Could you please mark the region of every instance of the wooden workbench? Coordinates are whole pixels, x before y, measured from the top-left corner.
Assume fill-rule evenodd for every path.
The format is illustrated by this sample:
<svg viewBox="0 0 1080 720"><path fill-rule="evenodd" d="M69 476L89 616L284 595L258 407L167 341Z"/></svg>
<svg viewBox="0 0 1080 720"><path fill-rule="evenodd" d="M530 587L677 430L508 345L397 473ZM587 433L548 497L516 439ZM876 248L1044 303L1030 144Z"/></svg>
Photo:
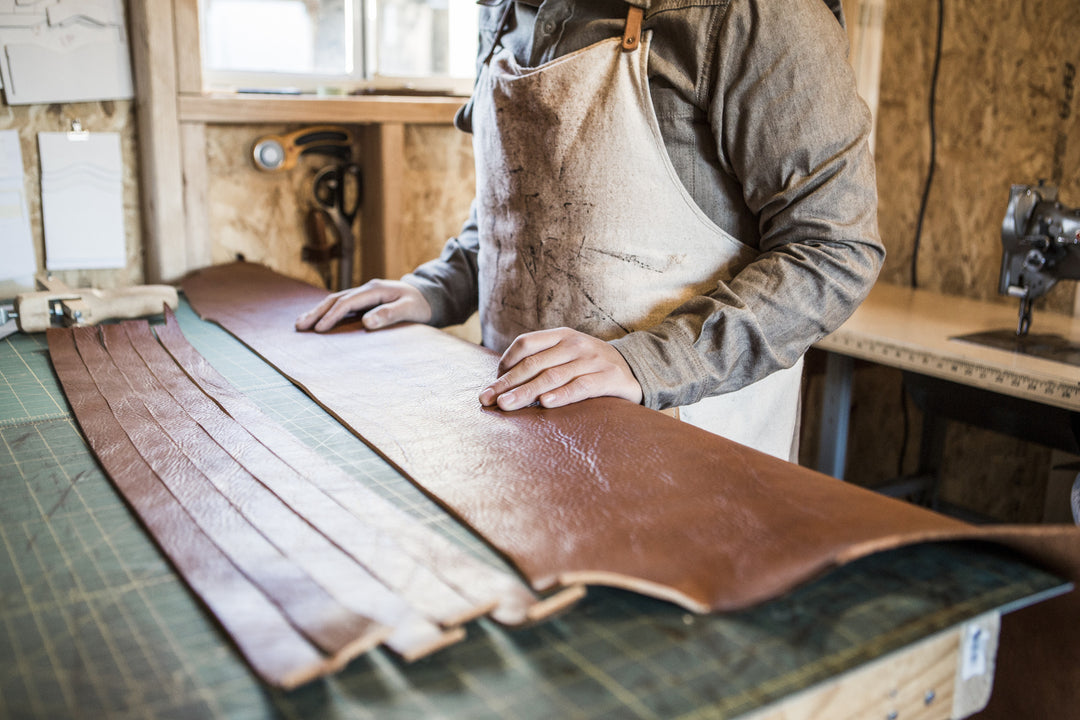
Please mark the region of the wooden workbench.
<svg viewBox="0 0 1080 720"><path fill-rule="evenodd" d="M930 291L879 283L847 322L814 346L827 352L825 388L817 469L835 477L843 478L850 411L853 360L868 361L1006 398L1003 402L1033 403L1066 415L1080 411L1080 367L955 339L969 334L1017 327L1016 305L951 296ZM1035 312L1031 334L1055 334L1080 345L1080 319L1050 312Z"/></svg>
<svg viewBox="0 0 1080 720"><path fill-rule="evenodd" d="M139 526L92 458L57 386L41 336L16 335L0 342L0 472L5 499L0 505L0 717L167 717L536 718L540 717L733 718L889 717L930 718L965 717L984 703L992 683L998 616L1063 591L1061 581L995 549L958 543L921 545L871 557L829 574L776 601L729 615L692 616L675 606L628 593L599 589L564 616L528 629L510 631L484 621L472 624L467 641L410 665L379 649L360 658L336 676L285 694L262 687ZM501 561L352 435L239 343L182 306L179 315L185 334L210 362L283 425L362 481L488 562Z"/></svg>

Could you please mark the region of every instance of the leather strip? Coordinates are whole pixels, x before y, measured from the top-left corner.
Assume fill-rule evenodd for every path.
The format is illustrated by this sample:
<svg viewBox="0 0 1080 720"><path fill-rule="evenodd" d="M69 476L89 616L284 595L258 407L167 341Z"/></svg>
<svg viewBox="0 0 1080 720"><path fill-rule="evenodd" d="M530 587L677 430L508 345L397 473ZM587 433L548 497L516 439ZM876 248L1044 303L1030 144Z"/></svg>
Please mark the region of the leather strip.
<svg viewBox="0 0 1080 720"><path fill-rule="evenodd" d="M409 661L464 638L460 624L488 612L499 621L520 624L546 616L581 597L582 588L539 601L518 579L476 560L375 495L308 450L264 416L209 367L183 337L169 309L162 335L187 367L181 367L144 321L56 332L57 371L69 388L83 379L106 422L95 419L94 428L108 428L113 437L93 435L92 447L102 457L123 446L132 457L106 467L121 488L131 489L125 471L138 464L184 522L185 536L194 532L211 567L216 559L260 597L286 631L306 649L268 654L269 660L286 664L269 670L261 648L249 654L253 668L269 683L289 687L342 667L350 658L382 641ZM283 643L273 622L262 623L257 612L247 624L239 622L238 644ZM176 543L176 520L169 517L151 529L165 547ZM275 446L273 451L222 409L227 405L249 420ZM206 572L197 553L188 553L182 574ZM205 385L225 400L225 405L195 382L192 375L202 375ZM450 629L443 630L416 612L425 610ZM71 370L62 353L67 346L81 376ZM367 573L373 566L391 590ZM87 401L72 401L77 413L84 412ZM301 467L321 481L315 484L297 469ZM330 656L323 658L311 643Z"/></svg>
<svg viewBox="0 0 1080 720"><path fill-rule="evenodd" d="M192 590L208 607L231 637L248 663L263 680L272 685L291 688L329 671L332 665L286 619L264 594L243 575L193 521L161 482L124 433L94 383L76 349L72 333L67 330L49 329L47 335L51 360L82 430L107 473L165 554L182 575Z"/></svg>
<svg viewBox="0 0 1080 720"><path fill-rule="evenodd" d="M460 631L445 634L417 610L429 610L434 618L454 626L480 615L490 607L469 605L442 583L432 581L431 572L402 555L390 537L372 532L311 485L241 427L195 386L155 339L146 321L132 321L102 329L108 351L129 381L142 389L142 396L158 409L170 401L161 397L167 392L175 401L174 412L183 411L206 432L208 447L186 443L187 451L200 446L200 455L209 452L226 453L249 473L229 497L241 511L263 519L263 534L275 541L283 535L300 537L311 535L301 566L351 610L394 629L385 644L407 658L415 658L463 637ZM267 501L253 502L254 495L265 492L259 484L263 485L291 510L285 520L271 518L284 512L279 505L267 512Z"/></svg>
<svg viewBox="0 0 1080 720"><path fill-rule="evenodd" d="M501 624L516 625L538 620L565 607L580 598L584 591L580 586L540 602L516 577L473 558L445 539L350 477L339 468L305 446L267 417L245 396L230 385L186 340L172 312L166 308L164 325L155 327L157 338L192 382L256 439L315 487L348 511L359 523L393 538L393 542L415 562L422 562L462 595L478 605L497 601L489 616Z"/></svg>
<svg viewBox="0 0 1080 720"><path fill-rule="evenodd" d="M298 539L293 549L302 566L338 599L383 588L361 569L366 568L429 617L451 627L484 614L489 607L473 607L422 566L398 560L391 540L355 523L347 512L298 478L291 469L197 391L185 394L186 375L181 379L167 371L177 368L169 355L151 353L149 344L142 343L143 354L137 354L127 331L131 326L110 326L102 329L107 351L165 429L241 513L284 552L288 552L290 538Z"/></svg>
<svg viewBox="0 0 1080 720"><path fill-rule="evenodd" d="M219 322L304 389L515 563L538 591L574 582L614 585L669 599L695 611L738 609L773 597L832 567L878 551L921 541L966 538L992 539L1039 554L1043 541L1022 529L1006 533L994 528L978 528L772 458L636 405L604 397L558 409L531 408L510 413L480 407L476 393L494 378L498 359L493 353L425 326L406 325L369 333L355 323L324 334L294 332L293 319L323 299L327 292L252 264L236 263L198 271L182 283L189 300L201 315ZM1080 555L1080 535L1075 527L1061 527L1046 531ZM1072 557L1068 578L1075 578L1080 557Z"/></svg>
<svg viewBox="0 0 1080 720"><path fill-rule="evenodd" d="M87 369L127 438L196 523L247 577L259 586L298 630L339 666L382 641L388 634L388 629L346 608L246 520L203 472L208 471L215 481L233 471L225 458L214 457L198 466L184 453L183 446L190 436L182 433L182 429L170 428L175 435L168 434L139 394L140 388L129 383L99 341L97 327L72 328L76 347ZM288 539L289 528L285 526L274 532L275 543L283 535ZM161 418L168 411L155 408ZM287 523L285 512L276 517Z"/></svg>

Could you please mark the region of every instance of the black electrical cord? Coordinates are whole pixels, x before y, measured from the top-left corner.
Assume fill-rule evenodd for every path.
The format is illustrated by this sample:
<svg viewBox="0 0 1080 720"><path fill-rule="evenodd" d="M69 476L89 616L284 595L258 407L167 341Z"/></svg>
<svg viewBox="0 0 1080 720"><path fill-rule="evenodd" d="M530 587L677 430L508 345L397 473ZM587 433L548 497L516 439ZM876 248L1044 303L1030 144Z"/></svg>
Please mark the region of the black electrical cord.
<svg viewBox="0 0 1080 720"><path fill-rule="evenodd" d="M940 63L942 50L944 15L944 0L938 0L938 15L936 43L929 94L929 104L928 113L930 140L929 165L923 190L915 232L911 262L911 287L918 288L918 274L917 265L923 224L934 174L936 162L936 147L937 143L935 114L936 96Z"/></svg>
<svg viewBox="0 0 1080 720"><path fill-rule="evenodd" d="M920 204L913 245L910 270L910 281L913 288L918 288L918 258L923 224L936 164L936 119L935 115L936 95L942 50L944 17L944 0L938 0L938 11L936 41L929 94L928 113L928 120L930 139L929 164ZM897 468L897 476L902 476L909 436L909 413L906 389L902 381L901 388L902 433Z"/></svg>

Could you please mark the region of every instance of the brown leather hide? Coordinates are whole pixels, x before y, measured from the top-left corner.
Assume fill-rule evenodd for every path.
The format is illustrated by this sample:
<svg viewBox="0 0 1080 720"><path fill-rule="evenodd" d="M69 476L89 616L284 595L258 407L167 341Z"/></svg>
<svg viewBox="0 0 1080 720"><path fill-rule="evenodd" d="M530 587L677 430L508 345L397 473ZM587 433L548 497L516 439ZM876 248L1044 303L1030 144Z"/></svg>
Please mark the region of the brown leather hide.
<svg viewBox="0 0 1080 720"><path fill-rule="evenodd" d="M619 586L665 598L696 611L736 609L771 598L827 569L879 550L932 539L982 538L1014 547L1073 581L1080 581L1080 530L1073 527L975 527L859 488L745 448L660 414L621 400L601 398L554 410L534 408L508 413L481 407L476 396L495 376L498 358L491 352L425 326L406 325L369 333L353 322L325 334L295 332L294 319L321 301L326 292L252 264L238 263L198 271L182 284L190 302L202 316L220 323L287 376L517 565L538 591L576 582ZM1002 653L1024 658L1024 665L998 678L994 706L1019 697L1033 717L1068 717L1080 704L1080 604L1076 594L1033 607L1005 626ZM1047 625L1043 605L1060 621Z"/></svg>

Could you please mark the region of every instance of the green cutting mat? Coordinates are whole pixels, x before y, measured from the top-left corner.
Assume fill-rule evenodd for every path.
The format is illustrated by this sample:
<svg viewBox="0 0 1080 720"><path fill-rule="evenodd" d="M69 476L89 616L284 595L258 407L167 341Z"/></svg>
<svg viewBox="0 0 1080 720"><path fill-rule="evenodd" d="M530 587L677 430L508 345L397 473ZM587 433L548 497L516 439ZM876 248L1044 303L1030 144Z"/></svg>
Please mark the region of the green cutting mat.
<svg viewBox="0 0 1080 720"><path fill-rule="evenodd" d="M1062 582L995 549L973 544L924 545L874 556L834 572L784 597L742 613L694 617L671 605L624 592L595 588L573 611L531 629L508 631L484 620L470 625L468 640L410 666L382 649L367 654L333 677L287 694L260 686L207 613L177 577L94 462L74 422L49 364L43 336L16 335L0 342L0 718L522 718L675 718L702 713L715 718L733 717L991 609L1008 610L1061 591ZM216 368L291 432L349 471L356 478L493 563L495 556L293 386L221 330L197 319L185 305L178 314L188 338Z"/></svg>

